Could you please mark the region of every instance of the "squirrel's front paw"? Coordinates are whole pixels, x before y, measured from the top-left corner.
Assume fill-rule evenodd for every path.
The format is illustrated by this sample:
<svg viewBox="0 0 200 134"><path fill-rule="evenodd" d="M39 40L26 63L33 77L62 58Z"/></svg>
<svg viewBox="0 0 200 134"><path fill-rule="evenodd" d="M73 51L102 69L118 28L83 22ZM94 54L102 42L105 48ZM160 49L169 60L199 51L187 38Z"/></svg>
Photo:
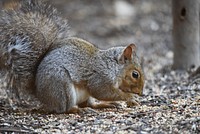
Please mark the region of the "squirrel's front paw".
<svg viewBox="0 0 200 134"><path fill-rule="evenodd" d="M139 106L142 105L138 102L134 100L130 100L132 101L127 101L126 103L128 108L129 107Z"/></svg>
<svg viewBox="0 0 200 134"><path fill-rule="evenodd" d="M79 112L77 113L82 114L86 114L99 113L97 111L89 107L84 107L86 108L79 108Z"/></svg>
<svg viewBox="0 0 200 134"><path fill-rule="evenodd" d="M116 102L112 101L114 102L109 102L106 104L110 105L110 108L122 108L122 105L118 102Z"/></svg>
<svg viewBox="0 0 200 134"><path fill-rule="evenodd" d="M101 103L93 104L91 107L95 109L109 108L120 108L121 106L119 103L115 102L99 102Z"/></svg>

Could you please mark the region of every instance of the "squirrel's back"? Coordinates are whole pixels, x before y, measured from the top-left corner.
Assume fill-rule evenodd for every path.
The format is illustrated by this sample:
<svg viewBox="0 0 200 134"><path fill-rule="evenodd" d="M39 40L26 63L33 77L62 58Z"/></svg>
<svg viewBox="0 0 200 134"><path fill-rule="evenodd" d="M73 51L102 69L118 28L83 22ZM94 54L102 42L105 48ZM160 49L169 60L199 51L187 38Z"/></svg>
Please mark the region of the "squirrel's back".
<svg viewBox="0 0 200 134"><path fill-rule="evenodd" d="M21 1L13 8L5 9L1 11L0 22L0 70L3 70L7 72L7 80L9 88L14 88L17 90L22 89L26 89L30 91L34 91L35 86L34 84L36 71L39 64L45 55L47 53L51 50L59 47L63 45L69 35L69 29L67 24L67 20L61 18L56 10L51 6L40 1L34 0L27 0L25 1Z"/></svg>

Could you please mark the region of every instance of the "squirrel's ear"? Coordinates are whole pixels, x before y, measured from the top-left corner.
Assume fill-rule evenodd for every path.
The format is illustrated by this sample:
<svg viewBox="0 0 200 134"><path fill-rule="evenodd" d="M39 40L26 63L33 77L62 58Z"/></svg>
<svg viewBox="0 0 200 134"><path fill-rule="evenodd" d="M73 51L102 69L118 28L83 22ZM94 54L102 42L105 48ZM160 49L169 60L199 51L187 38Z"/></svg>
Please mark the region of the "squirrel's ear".
<svg viewBox="0 0 200 134"><path fill-rule="evenodd" d="M119 60L121 63L126 63L127 61L131 61L133 57L133 51L134 53L136 49L136 45L135 44L131 44L125 48Z"/></svg>

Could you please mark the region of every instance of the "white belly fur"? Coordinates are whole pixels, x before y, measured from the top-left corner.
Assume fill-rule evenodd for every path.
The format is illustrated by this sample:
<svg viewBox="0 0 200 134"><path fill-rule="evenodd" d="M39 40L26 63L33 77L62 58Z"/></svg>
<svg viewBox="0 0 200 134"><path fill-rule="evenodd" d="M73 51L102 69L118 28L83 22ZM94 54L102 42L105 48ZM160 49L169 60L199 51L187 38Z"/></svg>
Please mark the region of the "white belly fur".
<svg viewBox="0 0 200 134"><path fill-rule="evenodd" d="M86 99L87 101L90 96L87 90L86 89L82 89L77 87L74 87L76 94L76 104L79 104L86 101Z"/></svg>

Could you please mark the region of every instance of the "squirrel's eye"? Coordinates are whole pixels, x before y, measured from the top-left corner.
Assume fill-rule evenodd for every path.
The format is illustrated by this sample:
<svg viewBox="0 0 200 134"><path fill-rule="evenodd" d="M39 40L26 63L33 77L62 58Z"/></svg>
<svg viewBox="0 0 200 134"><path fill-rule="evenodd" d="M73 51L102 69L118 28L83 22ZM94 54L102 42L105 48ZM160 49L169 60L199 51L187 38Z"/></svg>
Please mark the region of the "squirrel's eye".
<svg viewBox="0 0 200 134"><path fill-rule="evenodd" d="M138 79L139 78L139 74L138 71L134 70L132 73L132 77Z"/></svg>

